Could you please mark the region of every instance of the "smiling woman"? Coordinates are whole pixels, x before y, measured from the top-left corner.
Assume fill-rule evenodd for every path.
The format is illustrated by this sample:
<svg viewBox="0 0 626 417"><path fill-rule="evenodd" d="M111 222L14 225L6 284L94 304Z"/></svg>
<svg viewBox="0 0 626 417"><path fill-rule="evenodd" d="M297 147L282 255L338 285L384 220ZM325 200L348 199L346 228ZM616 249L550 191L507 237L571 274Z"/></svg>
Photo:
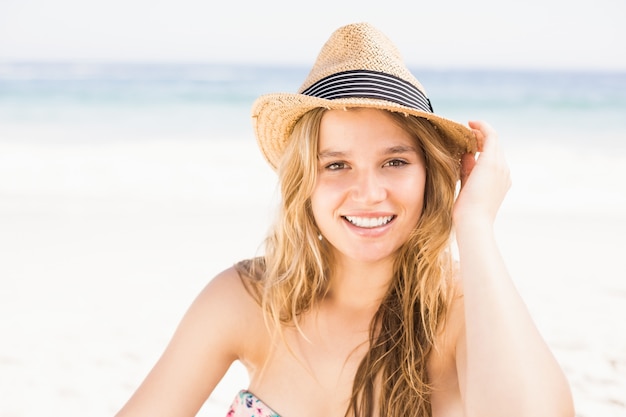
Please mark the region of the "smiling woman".
<svg viewBox="0 0 626 417"><path fill-rule="evenodd" d="M368 23L339 27L324 46L313 68L298 93L263 95L253 105L254 127L262 153L278 174L281 196L279 214L265 242L264 255L241 262L215 277L191 306L160 360L117 416L161 415L190 416L197 412L234 361L241 361L249 372L250 384L236 396L228 417L271 416L391 417L420 416L531 416L573 417L573 405L567 381L530 317L509 276L494 239L493 222L510 185L509 171L495 132L486 122L472 122L465 126L436 114L422 86L406 67L388 38ZM459 262L453 262L451 250L453 231L459 251Z"/></svg>

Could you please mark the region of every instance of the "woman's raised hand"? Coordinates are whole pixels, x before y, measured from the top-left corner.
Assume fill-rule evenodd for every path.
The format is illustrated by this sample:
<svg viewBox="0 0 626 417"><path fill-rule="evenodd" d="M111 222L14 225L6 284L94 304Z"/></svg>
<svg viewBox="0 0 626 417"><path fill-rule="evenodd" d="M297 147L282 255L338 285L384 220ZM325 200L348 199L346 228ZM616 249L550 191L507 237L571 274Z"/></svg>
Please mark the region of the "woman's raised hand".
<svg viewBox="0 0 626 417"><path fill-rule="evenodd" d="M453 210L454 223L458 227L460 222L474 222L485 221L492 223L511 184L510 173L502 150L499 144L496 132L489 124L481 121L470 121L469 126L476 136L478 154L464 154L461 159L461 189Z"/></svg>

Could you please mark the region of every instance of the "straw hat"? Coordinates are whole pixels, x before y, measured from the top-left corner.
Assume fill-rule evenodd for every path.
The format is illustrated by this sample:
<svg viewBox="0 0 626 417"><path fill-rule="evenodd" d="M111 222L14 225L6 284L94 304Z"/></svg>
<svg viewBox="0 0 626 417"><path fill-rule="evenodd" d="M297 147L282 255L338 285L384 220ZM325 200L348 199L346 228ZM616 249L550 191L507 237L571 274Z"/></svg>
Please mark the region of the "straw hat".
<svg viewBox="0 0 626 417"><path fill-rule="evenodd" d="M342 109L353 107L367 107L389 110L428 119L449 143L451 152L475 151L475 139L469 128L456 122L434 114L431 104L422 85L410 72L403 62L398 50L385 35L366 22L342 27L333 33L320 52L312 69L297 93L277 93L260 96L254 103L252 109L253 126L260 149L271 166L277 168L294 126L301 116L313 108Z"/></svg>

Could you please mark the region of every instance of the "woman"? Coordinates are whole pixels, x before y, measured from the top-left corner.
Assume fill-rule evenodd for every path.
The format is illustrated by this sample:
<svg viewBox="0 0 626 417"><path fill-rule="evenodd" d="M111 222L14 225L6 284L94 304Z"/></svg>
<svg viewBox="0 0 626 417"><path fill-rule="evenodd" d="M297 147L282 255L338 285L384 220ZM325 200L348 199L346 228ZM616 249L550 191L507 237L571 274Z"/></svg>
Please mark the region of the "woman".
<svg viewBox="0 0 626 417"><path fill-rule="evenodd" d="M423 87L409 72L389 39L366 23L340 27L327 42L298 94L275 94L259 97L253 108L254 127L262 153L278 173L282 194L281 212L266 242L265 256L240 263L215 277L192 304L159 362L117 416L194 416L235 359L248 368L251 385L237 395L228 416L396 416L574 416L571 396L565 377L536 329L507 272L494 240L493 222L511 181L495 132L484 122L469 122L469 128L434 114ZM458 248L458 262L453 262L449 249L453 230Z"/></svg>

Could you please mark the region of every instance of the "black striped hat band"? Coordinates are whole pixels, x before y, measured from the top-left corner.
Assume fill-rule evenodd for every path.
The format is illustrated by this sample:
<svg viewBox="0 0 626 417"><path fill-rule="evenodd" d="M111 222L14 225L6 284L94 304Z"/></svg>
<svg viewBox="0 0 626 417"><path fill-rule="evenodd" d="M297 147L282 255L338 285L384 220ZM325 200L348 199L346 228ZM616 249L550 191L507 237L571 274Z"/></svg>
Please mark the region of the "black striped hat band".
<svg viewBox="0 0 626 417"><path fill-rule="evenodd" d="M397 77L384 73L366 70L351 70L330 75L318 81L303 91L301 94L330 100L344 98L367 98L384 100L429 113L433 113L433 109L429 99L417 88L411 84Z"/></svg>

